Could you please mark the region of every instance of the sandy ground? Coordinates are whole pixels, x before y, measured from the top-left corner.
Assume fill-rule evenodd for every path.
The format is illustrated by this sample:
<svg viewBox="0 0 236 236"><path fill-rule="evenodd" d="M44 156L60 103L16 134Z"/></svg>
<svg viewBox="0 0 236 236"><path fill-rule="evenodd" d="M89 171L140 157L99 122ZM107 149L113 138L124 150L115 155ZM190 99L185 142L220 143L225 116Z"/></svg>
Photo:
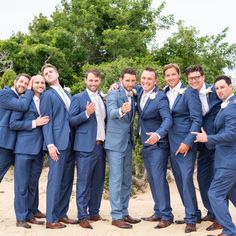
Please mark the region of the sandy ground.
<svg viewBox="0 0 236 236"><path fill-rule="evenodd" d="M198 236L205 236L209 233L205 229L211 222L205 222L197 225L197 232L186 234L184 232L185 225L178 225L174 224L165 229L154 229L156 223L142 221L140 224L134 225L133 229L120 229L111 225L110 210L109 200L102 200L101 213L102 217L108 219L108 221L96 222L92 223L93 230L81 228L79 225L69 225L66 229L54 230L46 229L45 226L32 225L31 229L20 228L15 226L15 215L13 205L14 196L13 191L14 184L13 181L13 175L12 171L9 171L0 186L0 236L43 236L48 235L52 236L56 235L61 236L108 236L112 235L131 236L175 236L187 235ZM144 193L140 193L130 200L130 205L129 210L131 216L137 217L150 216L153 212L153 203L150 191L148 190ZM172 206L175 219L182 219L184 214L184 210L180 201L174 181L170 183L171 199ZM40 210L45 211L45 192L48 168L45 168L41 176L40 183ZM73 191L68 216L71 218L76 218L77 210L75 200L75 191ZM230 204L230 208L234 221L236 221L236 209ZM203 217L206 213L200 201L199 202L199 207L202 211ZM198 188L196 190L199 201L200 200ZM212 233L218 235L221 231L216 231Z"/></svg>

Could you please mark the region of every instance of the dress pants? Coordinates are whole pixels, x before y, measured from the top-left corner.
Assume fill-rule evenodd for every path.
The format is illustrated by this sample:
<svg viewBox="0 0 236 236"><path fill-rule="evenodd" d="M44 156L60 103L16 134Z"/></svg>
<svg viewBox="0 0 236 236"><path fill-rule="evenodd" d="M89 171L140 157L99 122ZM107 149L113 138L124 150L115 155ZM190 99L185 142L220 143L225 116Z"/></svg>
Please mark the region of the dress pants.
<svg viewBox="0 0 236 236"><path fill-rule="evenodd" d="M76 157L77 173L76 196L76 200L78 211L78 220L86 219L92 216L99 214L99 210L100 208L102 195L103 191L105 174L105 151L102 145L96 144L94 150L91 152L75 152Z"/></svg>
<svg viewBox="0 0 236 236"><path fill-rule="evenodd" d="M172 210L170 206L170 197L169 186L166 177L167 166L168 160L168 148L159 148L156 144L151 146L143 146L142 153L143 158L145 167L147 171L149 184L151 189L153 199L155 204L154 207L154 211L156 216L164 220L172 221L173 217Z"/></svg>
<svg viewBox="0 0 236 236"><path fill-rule="evenodd" d="M0 147L0 182L1 182L6 173L11 166L12 165L14 164L15 154L14 155L13 150L11 150L3 148Z"/></svg>
<svg viewBox="0 0 236 236"><path fill-rule="evenodd" d="M109 188L110 198L111 212L112 220L116 220L121 219L128 214L128 207L131 189L132 181L132 150L131 143L128 143L126 150L123 152L118 152L110 150L106 150L109 166Z"/></svg>
<svg viewBox="0 0 236 236"><path fill-rule="evenodd" d="M52 160L49 155L49 168L47 188L46 216L47 222L52 223L57 222L61 218L66 217L67 212L69 207L69 203L73 185L74 172L74 168L75 162L74 154L71 148L71 143L66 150L59 150L60 154L59 155L59 160L57 161Z"/></svg>
<svg viewBox="0 0 236 236"><path fill-rule="evenodd" d="M21 154L16 154L14 170L14 183L15 197L14 204L16 216L17 221L25 221L29 219L33 218L34 214L33 206L38 193L38 182L42 171L43 163L43 152L41 152L37 155Z"/></svg>

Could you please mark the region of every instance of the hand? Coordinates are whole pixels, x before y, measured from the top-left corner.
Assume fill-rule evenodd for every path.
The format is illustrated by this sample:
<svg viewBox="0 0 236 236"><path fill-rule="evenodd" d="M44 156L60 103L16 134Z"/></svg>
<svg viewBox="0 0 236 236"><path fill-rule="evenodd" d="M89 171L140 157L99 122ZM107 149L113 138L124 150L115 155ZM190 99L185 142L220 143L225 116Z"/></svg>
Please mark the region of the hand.
<svg viewBox="0 0 236 236"><path fill-rule="evenodd" d="M86 111L89 117L90 116L95 112L95 103L91 102L89 103L88 101L86 107Z"/></svg>
<svg viewBox="0 0 236 236"><path fill-rule="evenodd" d="M119 88L119 84L118 83L114 83L110 86L109 91L115 90L118 90Z"/></svg>
<svg viewBox="0 0 236 236"><path fill-rule="evenodd" d="M183 155L185 157L190 149L191 148L187 145L183 143L181 143L178 149L175 154L176 155L180 154L179 153Z"/></svg>
<svg viewBox="0 0 236 236"><path fill-rule="evenodd" d="M147 132L146 135L151 136L144 142L151 145L152 145L158 142L160 139L156 133L152 132Z"/></svg>
<svg viewBox="0 0 236 236"><path fill-rule="evenodd" d="M28 83L27 89L31 90L32 89L33 79L34 81L34 77L35 76L31 77L30 81L29 79L29 85Z"/></svg>
<svg viewBox="0 0 236 236"><path fill-rule="evenodd" d="M195 139L194 143L200 142L203 143L208 142L207 134L203 128L201 128L202 133L198 132L192 132L192 134L196 135L196 139Z"/></svg>
<svg viewBox="0 0 236 236"><path fill-rule="evenodd" d="M123 112L124 114L131 111L131 106L130 102L127 102L123 103L123 105L121 107L122 114Z"/></svg>
<svg viewBox="0 0 236 236"><path fill-rule="evenodd" d="M45 125L46 124L49 122L49 117L47 116L42 116L44 117L41 116L37 117L36 121L35 119L36 127Z"/></svg>
<svg viewBox="0 0 236 236"><path fill-rule="evenodd" d="M59 156L58 156L60 153L55 145L54 145L50 147L49 146L48 151L50 156L52 160L57 161L59 160Z"/></svg>

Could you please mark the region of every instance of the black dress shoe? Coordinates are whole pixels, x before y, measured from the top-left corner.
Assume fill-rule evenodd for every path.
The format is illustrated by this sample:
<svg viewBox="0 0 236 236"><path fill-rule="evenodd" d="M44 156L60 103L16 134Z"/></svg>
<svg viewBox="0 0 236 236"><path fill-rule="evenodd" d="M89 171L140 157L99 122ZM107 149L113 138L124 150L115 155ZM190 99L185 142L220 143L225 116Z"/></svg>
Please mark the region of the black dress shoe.
<svg viewBox="0 0 236 236"><path fill-rule="evenodd" d="M186 224L185 233L189 233L197 231L196 230L196 224Z"/></svg>
<svg viewBox="0 0 236 236"><path fill-rule="evenodd" d="M22 227L28 229L32 228L31 227L26 221L17 221L16 224L17 227Z"/></svg>
<svg viewBox="0 0 236 236"><path fill-rule="evenodd" d="M125 229L129 229L133 227L131 224L126 223L123 219L118 219L120 220L114 220L112 221L112 225L113 225L119 228Z"/></svg>
<svg viewBox="0 0 236 236"><path fill-rule="evenodd" d="M133 224L135 224L141 222L141 220L136 218L134 218L129 215L128 215L124 217L123 220L128 223Z"/></svg>
<svg viewBox="0 0 236 236"><path fill-rule="evenodd" d="M210 226L205 229L208 231L212 231L222 229L222 226L219 224L215 222L214 223L210 225Z"/></svg>
<svg viewBox="0 0 236 236"><path fill-rule="evenodd" d="M145 217L140 218L145 221L154 222L160 221L161 219L161 218L155 215L155 214L151 215L153 216Z"/></svg>

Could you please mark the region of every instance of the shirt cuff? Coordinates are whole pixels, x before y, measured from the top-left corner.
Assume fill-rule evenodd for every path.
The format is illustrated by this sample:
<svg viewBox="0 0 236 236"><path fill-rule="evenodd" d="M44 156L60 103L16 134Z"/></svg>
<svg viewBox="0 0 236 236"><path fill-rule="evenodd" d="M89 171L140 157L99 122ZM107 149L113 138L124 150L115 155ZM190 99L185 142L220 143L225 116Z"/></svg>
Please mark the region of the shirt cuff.
<svg viewBox="0 0 236 236"><path fill-rule="evenodd" d="M53 147L54 145L55 144L51 144L47 145L47 148Z"/></svg>
<svg viewBox="0 0 236 236"><path fill-rule="evenodd" d="M119 108L119 114L121 119L126 113L123 113L121 110L121 108Z"/></svg>
<svg viewBox="0 0 236 236"><path fill-rule="evenodd" d="M158 133L154 132L154 133L159 139L160 141L161 137Z"/></svg>
<svg viewBox="0 0 236 236"><path fill-rule="evenodd" d="M36 120L32 120L32 129L36 128Z"/></svg>

